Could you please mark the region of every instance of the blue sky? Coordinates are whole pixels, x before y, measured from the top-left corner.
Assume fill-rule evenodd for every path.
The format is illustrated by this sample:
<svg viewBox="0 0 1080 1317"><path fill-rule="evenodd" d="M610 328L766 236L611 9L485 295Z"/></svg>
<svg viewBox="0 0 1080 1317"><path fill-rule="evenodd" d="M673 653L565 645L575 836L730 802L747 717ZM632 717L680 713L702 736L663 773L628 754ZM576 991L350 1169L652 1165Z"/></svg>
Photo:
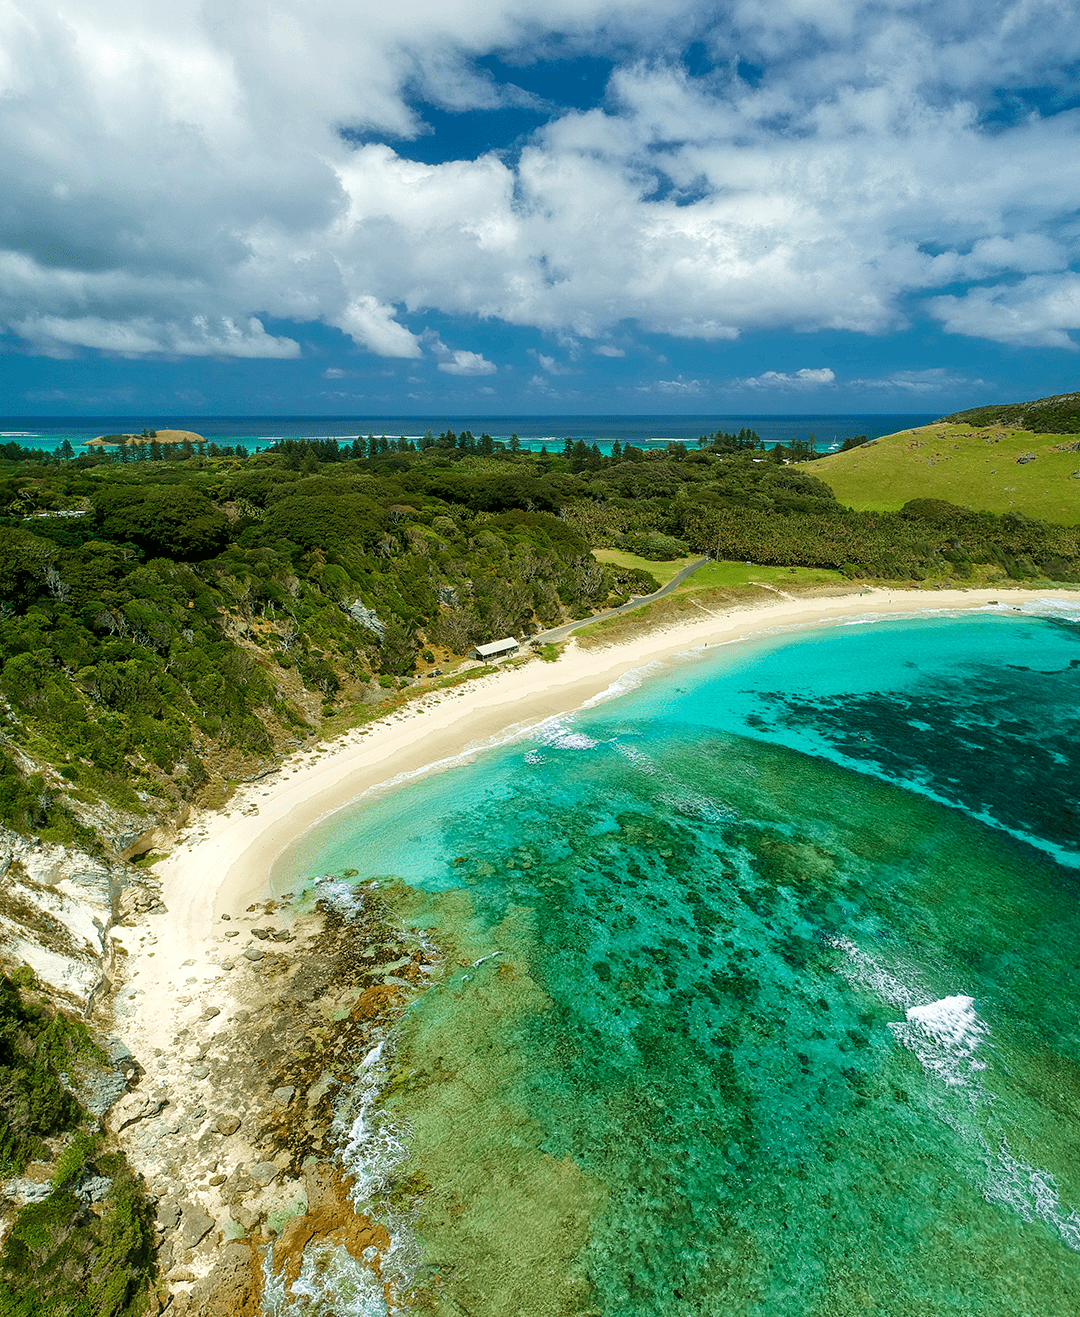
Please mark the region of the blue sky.
<svg viewBox="0 0 1080 1317"><path fill-rule="evenodd" d="M1080 323L1079 14L1070 0L952 0L737 0L727 5L600 0L401 1L392 7L342 0L287 0L213 8L187 0L156 9L127 0L16 0L0 20L0 413L39 414L664 413L929 412L1075 390Z"/></svg>

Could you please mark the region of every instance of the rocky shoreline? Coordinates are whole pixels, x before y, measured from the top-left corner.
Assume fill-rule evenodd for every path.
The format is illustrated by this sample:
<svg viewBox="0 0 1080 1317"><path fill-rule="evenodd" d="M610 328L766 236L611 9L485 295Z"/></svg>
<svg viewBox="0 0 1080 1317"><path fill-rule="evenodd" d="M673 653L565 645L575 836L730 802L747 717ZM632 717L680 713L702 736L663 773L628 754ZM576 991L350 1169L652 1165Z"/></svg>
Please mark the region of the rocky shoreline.
<svg viewBox="0 0 1080 1317"><path fill-rule="evenodd" d="M354 1211L348 1178L343 1177L334 1118L363 1061L387 1036L406 1006L438 971L438 954L418 937L403 930L377 896L366 890L349 899L320 901L310 914L295 914L287 902L268 901L252 907L242 919L223 922L215 958L224 975L197 995L178 997L177 1030L169 1049L142 1060L139 1081L111 1110L106 1121L157 1202L157 1246L166 1309L177 1317L259 1312L264 1279L276 1273L287 1291L299 1276L305 1253L324 1245L344 1247L355 1260L377 1271L390 1240L385 1227Z"/></svg>
<svg viewBox="0 0 1080 1317"><path fill-rule="evenodd" d="M185 1317L251 1317L262 1312L266 1285L290 1302L301 1272L315 1256L342 1249L394 1298L396 1279L380 1272L391 1241L385 1224L356 1212L341 1158L349 1096L363 1062L384 1042L410 1001L441 971L438 950L407 930L370 888L349 893L341 883L304 913L290 900L260 902L238 917L223 916L202 965L188 961L189 982L176 984L174 1031L168 1040L148 1033L139 1014L139 962L156 947L156 926L166 914L152 874L15 837L0 854L4 880L0 922L5 960L18 956L30 965L46 994L77 1004L107 1053L109 1068L82 1077L80 1097L111 1146L122 1151L153 1207L158 1282L148 1310ZM5 1233L19 1208L47 1193L53 1165L39 1162L21 1179L2 1186ZM417 1185L397 1190L395 1212L419 1197ZM309 1294L298 1311L321 1311Z"/></svg>

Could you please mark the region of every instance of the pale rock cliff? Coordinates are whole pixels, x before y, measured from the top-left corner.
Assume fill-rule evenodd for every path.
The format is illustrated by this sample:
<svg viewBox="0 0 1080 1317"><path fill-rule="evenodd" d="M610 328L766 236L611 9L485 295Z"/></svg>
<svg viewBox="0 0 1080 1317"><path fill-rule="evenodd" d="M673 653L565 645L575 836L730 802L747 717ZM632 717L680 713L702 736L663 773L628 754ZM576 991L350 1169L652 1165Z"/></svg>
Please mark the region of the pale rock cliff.
<svg viewBox="0 0 1080 1317"><path fill-rule="evenodd" d="M23 964L29 965L42 986L69 999L86 1012L107 981L114 962L110 929L124 917L153 908L161 901L155 879L122 862L109 860L0 828L0 967L9 972Z"/></svg>

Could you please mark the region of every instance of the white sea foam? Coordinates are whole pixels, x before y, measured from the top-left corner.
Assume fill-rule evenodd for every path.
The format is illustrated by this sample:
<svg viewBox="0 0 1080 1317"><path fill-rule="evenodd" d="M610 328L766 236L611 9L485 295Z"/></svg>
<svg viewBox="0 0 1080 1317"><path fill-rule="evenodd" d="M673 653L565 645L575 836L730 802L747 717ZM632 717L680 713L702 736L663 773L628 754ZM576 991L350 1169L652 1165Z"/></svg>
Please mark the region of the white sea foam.
<svg viewBox="0 0 1080 1317"><path fill-rule="evenodd" d="M593 749L600 743L586 734L576 731L562 719L558 718L547 721L538 728L534 734L534 739L543 745L558 749Z"/></svg>
<svg viewBox="0 0 1080 1317"><path fill-rule="evenodd" d="M908 1008L905 1022L891 1023L890 1027L897 1041L914 1053L926 1071L936 1075L951 1087L969 1084L976 1072L985 1069L985 1062L975 1056L988 1031L975 1010L973 998L962 995L956 995Z"/></svg>
<svg viewBox="0 0 1080 1317"><path fill-rule="evenodd" d="M406 1141L410 1132L406 1125L396 1121L377 1103L388 1072L383 1059L385 1042L381 1042L364 1057L352 1084L339 1098L330 1133L341 1150L343 1169L353 1180L352 1197L359 1211L377 1190L385 1187L396 1170L408 1156Z"/></svg>
<svg viewBox="0 0 1080 1317"><path fill-rule="evenodd" d="M315 880L312 886L317 889L317 897L347 914L359 909L364 899L361 891L349 880L336 875L325 875Z"/></svg>
<svg viewBox="0 0 1080 1317"><path fill-rule="evenodd" d="M272 1263L272 1250L267 1250L263 1262L262 1310L269 1317L387 1317L388 1307L383 1282L373 1269L356 1261L343 1246L324 1243L310 1245L304 1252L299 1276L287 1289L285 1276L275 1273Z"/></svg>
<svg viewBox="0 0 1080 1317"><path fill-rule="evenodd" d="M359 802L387 794L402 786L431 774L438 773L469 763L485 752L503 747L533 734L536 730L534 724L514 724L496 735L471 743L455 754L424 764L414 769L403 771L366 788L343 805L337 805L315 819L310 828L314 829L334 815L354 809ZM541 729L548 724L540 724Z"/></svg>
<svg viewBox="0 0 1080 1317"><path fill-rule="evenodd" d="M942 1044L955 1050L970 1052L976 1047L985 1030L974 1010L974 998L962 995L955 995L922 1005L909 1008L906 1013L908 1021L916 1022L927 1032L940 1040Z"/></svg>
<svg viewBox="0 0 1080 1317"><path fill-rule="evenodd" d="M1080 602L1074 599L1048 598L1015 606L1002 606L993 611L1018 611L1027 616L1036 617L1055 617L1072 621L1080 620Z"/></svg>
<svg viewBox="0 0 1080 1317"><path fill-rule="evenodd" d="M717 643L716 648L779 636L854 626L864 626L882 622L916 621L931 617L963 618L976 612L983 613L1019 612L1030 617L1059 617L1069 620L1080 620L1080 603L1075 599L1048 597L1018 605L1006 601L983 605L976 608L922 607L908 611L875 612L871 610L839 619L817 619L811 622L781 624L746 632ZM698 647L689 652L707 654L714 646Z"/></svg>
<svg viewBox="0 0 1080 1317"><path fill-rule="evenodd" d="M263 1308L269 1317L387 1317L387 1312L396 1311L392 1294L404 1292L414 1284L422 1262L419 1244L410 1220L403 1214L389 1210L377 1213L390 1236L390 1246L378 1256L378 1272L368 1264L376 1260L376 1251L372 1248L361 1263L343 1247L326 1242L313 1244L305 1250L299 1277L288 1287L283 1276L274 1273L272 1248L266 1251L263 1268ZM406 1140L412 1132L405 1123L394 1119L379 1103L388 1075L386 1060L388 1045L383 1039L363 1057L352 1084L341 1089L330 1131L339 1150L342 1173L352 1181L351 1198L357 1212L370 1212L372 1195L385 1188L408 1155Z"/></svg>
<svg viewBox="0 0 1080 1317"><path fill-rule="evenodd" d="M641 686L648 676L661 670L665 665L657 660L638 668L631 669L598 694L584 701L580 707L589 708L619 697Z"/></svg>
<svg viewBox="0 0 1080 1317"><path fill-rule="evenodd" d="M988 1151L988 1181L984 1196L988 1201L1013 1210L1026 1221L1040 1219L1055 1229L1064 1243L1075 1251L1080 1251L1080 1214L1073 1210L1066 1212L1062 1209L1056 1179L1053 1174L1035 1167L1013 1156L1004 1144L1000 1148Z"/></svg>
<svg viewBox="0 0 1080 1317"><path fill-rule="evenodd" d="M973 998L960 994L928 1001L913 977L907 982L875 961L848 938L830 937L826 943L845 952L846 960L841 970L853 986L869 991L905 1011L905 1020L889 1024L896 1041L917 1056L925 1072L942 1083L941 1096L946 1099L937 1106L937 1114L973 1150L982 1168L980 1189L986 1200L1016 1212L1024 1221L1040 1220L1052 1228L1069 1248L1080 1252L1080 1212L1062 1209L1055 1175L1014 1156L1002 1135L996 1145L987 1138L986 1129L999 1127L995 1107L996 1099L981 1080L987 1064L977 1053L990 1042L990 1031L975 1009Z"/></svg>
<svg viewBox="0 0 1080 1317"><path fill-rule="evenodd" d="M718 823L736 818L737 814L732 808L706 795L685 788L680 790L662 794L657 797L659 801L685 816L709 823Z"/></svg>
<svg viewBox="0 0 1080 1317"><path fill-rule="evenodd" d="M839 936L831 936L824 939L825 944L844 952L846 957L839 967L840 972L854 987L870 991L890 1004L905 1010L915 1003L920 993L917 985L904 981L895 973L887 969L871 956L864 952L852 940Z"/></svg>
<svg viewBox="0 0 1080 1317"><path fill-rule="evenodd" d="M973 1074L985 1068L985 1063L975 1054L989 1032L975 1010L973 998L959 994L927 1001L928 994L913 975L902 979L903 969L890 970L847 938L831 937L825 942L846 954L839 970L854 987L871 992L891 1005L904 1010L905 1020L890 1023L889 1027L898 1042L916 1055L927 1072L937 1076L950 1086L960 1086L969 1082Z"/></svg>
<svg viewBox="0 0 1080 1317"><path fill-rule="evenodd" d="M652 776L656 774L658 770L653 760L636 746L616 742L616 748L620 754L630 761L636 769L646 775Z"/></svg>

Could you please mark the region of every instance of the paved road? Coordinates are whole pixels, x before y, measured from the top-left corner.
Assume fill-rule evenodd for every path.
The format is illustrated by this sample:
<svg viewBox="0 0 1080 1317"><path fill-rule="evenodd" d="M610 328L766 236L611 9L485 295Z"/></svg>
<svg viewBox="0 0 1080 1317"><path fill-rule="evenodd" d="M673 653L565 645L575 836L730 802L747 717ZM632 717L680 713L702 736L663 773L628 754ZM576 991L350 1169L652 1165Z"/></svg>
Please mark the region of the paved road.
<svg viewBox="0 0 1080 1317"><path fill-rule="evenodd" d="M529 639L528 643L535 648L538 644L556 643L565 639L576 630L608 618L636 610L646 604L662 598L674 591L678 586L701 567L712 560L706 556L679 571L668 583L652 594L642 597L634 597L622 606L539 633Z"/></svg>

